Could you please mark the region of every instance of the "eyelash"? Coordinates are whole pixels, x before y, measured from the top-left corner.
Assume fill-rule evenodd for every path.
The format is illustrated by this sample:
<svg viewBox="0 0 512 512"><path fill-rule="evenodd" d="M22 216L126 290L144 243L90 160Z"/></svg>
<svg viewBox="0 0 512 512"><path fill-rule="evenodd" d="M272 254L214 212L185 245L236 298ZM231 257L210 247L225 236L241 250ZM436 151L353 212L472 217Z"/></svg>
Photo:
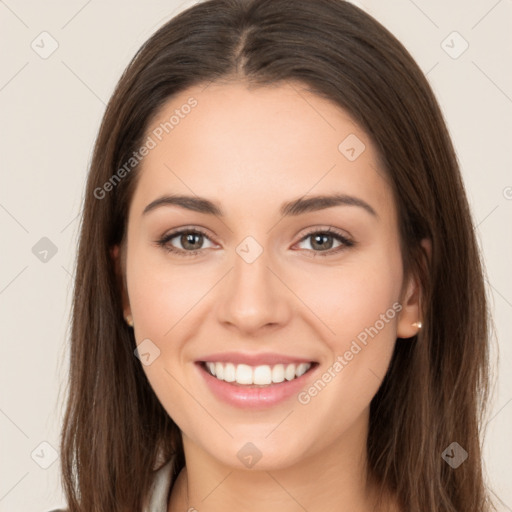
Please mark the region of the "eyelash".
<svg viewBox="0 0 512 512"><path fill-rule="evenodd" d="M200 229L196 228L183 228L166 235L157 241L157 245L165 249L167 252L176 254L185 257L194 256L201 252L203 249L188 251L181 250L169 245L170 241L180 235L185 234L199 234L209 239L210 238L207 233ZM333 228L329 228L322 230L314 229L305 234L299 241L299 243L305 240L315 234L328 234L342 243L338 248L322 251L313 251L313 257L319 256L324 257L336 254L343 250L344 250L357 244L355 242L349 239Z"/></svg>

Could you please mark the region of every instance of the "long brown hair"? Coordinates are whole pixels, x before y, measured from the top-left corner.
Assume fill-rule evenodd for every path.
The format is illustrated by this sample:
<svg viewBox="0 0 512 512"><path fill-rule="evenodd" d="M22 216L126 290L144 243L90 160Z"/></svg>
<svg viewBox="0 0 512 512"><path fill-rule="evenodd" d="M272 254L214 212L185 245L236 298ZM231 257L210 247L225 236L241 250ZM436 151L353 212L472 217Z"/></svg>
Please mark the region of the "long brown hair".
<svg viewBox="0 0 512 512"><path fill-rule="evenodd" d="M111 179L141 145L151 118L168 99L192 85L234 80L256 87L292 81L333 102L351 114L375 144L382 168L389 178L397 204L404 270L417 274L423 288L423 330L412 340L398 340L389 369L371 405L368 447L368 474L383 488L395 493L404 509L419 512L485 512L494 510L482 475L481 438L486 401L489 393L489 321L482 264L457 159L440 108L423 73L400 42L370 15L342 0L209 0L188 8L159 29L139 50L121 77L104 114L88 176L77 259L72 315L69 392L61 442L62 478L70 512L129 511L142 509L160 449L167 461L174 453L178 472L185 462L179 429L160 404L134 354L135 342L132 330L124 323L120 290L123 279L116 273L109 250L125 240L127 213L138 173L137 165L115 182ZM441 456L453 441L470 455L456 470ZM424 237L432 241L432 252L429 260L419 244Z"/></svg>

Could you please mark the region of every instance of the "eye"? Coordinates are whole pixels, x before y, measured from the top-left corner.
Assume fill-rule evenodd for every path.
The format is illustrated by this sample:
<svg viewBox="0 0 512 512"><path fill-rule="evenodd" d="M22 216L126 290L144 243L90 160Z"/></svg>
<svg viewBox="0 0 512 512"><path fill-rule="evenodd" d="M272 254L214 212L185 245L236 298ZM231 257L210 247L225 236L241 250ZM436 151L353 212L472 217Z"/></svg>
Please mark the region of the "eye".
<svg viewBox="0 0 512 512"><path fill-rule="evenodd" d="M351 240L341 233L333 228L328 228L324 230L319 230L317 229L306 234L299 243L301 243L309 239L312 239L310 245L312 248L314 258L318 255L323 257L339 253L339 252L355 245L355 242ZM333 239L339 242L339 245L333 249Z"/></svg>
<svg viewBox="0 0 512 512"><path fill-rule="evenodd" d="M182 228L167 234L156 242L168 252L187 257L199 254L206 247L202 247L206 239L211 242L207 233L200 229L196 228ZM306 249L312 252L312 256L327 256L336 254L356 244L351 240L341 233L333 228L328 228L321 230L317 228L308 233L300 240L299 244L311 238L311 249ZM333 249L333 240L338 241L339 245ZM176 247L172 241L176 239L180 247Z"/></svg>
<svg viewBox="0 0 512 512"><path fill-rule="evenodd" d="M198 254L203 248L202 246L205 240L209 240L208 235L202 230L195 228L182 228L166 235L156 242L157 244L172 253L176 253L181 256L192 256ZM171 243L175 238L182 247L176 247Z"/></svg>

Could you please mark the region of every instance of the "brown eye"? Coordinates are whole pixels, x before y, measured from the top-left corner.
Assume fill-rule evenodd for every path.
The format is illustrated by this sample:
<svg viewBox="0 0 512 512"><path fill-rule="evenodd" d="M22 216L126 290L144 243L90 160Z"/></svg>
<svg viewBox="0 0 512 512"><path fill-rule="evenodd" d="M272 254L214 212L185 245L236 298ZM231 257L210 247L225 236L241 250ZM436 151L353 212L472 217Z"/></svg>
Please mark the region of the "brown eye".
<svg viewBox="0 0 512 512"><path fill-rule="evenodd" d="M179 241L184 249L189 249L193 250L198 248L203 240L203 235L198 233L189 233L185 234L181 234L179 237Z"/></svg>
<svg viewBox="0 0 512 512"><path fill-rule="evenodd" d="M303 237L300 242L301 243L307 240L311 240L310 245L311 249L306 249L312 251L314 256L319 255L326 256L338 253L338 252L356 244L340 233L330 228L326 230L322 230L312 231ZM333 249L334 242L337 241L338 245Z"/></svg>
<svg viewBox="0 0 512 512"><path fill-rule="evenodd" d="M197 229L180 229L182 230L175 231L166 235L161 239L157 241L157 244L169 252L176 253L179 255L188 256L194 255L200 252L204 249L203 245L205 240L209 240L207 234ZM170 243L175 240L176 242Z"/></svg>

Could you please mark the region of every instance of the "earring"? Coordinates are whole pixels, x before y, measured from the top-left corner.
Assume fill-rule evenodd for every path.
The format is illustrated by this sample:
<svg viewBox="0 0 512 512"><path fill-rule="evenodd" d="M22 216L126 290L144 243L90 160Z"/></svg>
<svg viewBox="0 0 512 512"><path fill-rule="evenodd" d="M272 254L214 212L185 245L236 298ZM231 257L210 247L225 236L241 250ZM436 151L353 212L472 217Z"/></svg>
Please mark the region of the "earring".
<svg viewBox="0 0 512 512"><path fill-rule="evenodd" d="M131 327L133 327L134 324L132 315L130 314L129 314L125 316L125 320L127 324Z"/></svg>
<svg viewBox="0 0 512 512"><path fill-rule="evenodd" d="M420 321L418 321L411 324L419 329L423 328L422 327L422 322Z"/></svg>

